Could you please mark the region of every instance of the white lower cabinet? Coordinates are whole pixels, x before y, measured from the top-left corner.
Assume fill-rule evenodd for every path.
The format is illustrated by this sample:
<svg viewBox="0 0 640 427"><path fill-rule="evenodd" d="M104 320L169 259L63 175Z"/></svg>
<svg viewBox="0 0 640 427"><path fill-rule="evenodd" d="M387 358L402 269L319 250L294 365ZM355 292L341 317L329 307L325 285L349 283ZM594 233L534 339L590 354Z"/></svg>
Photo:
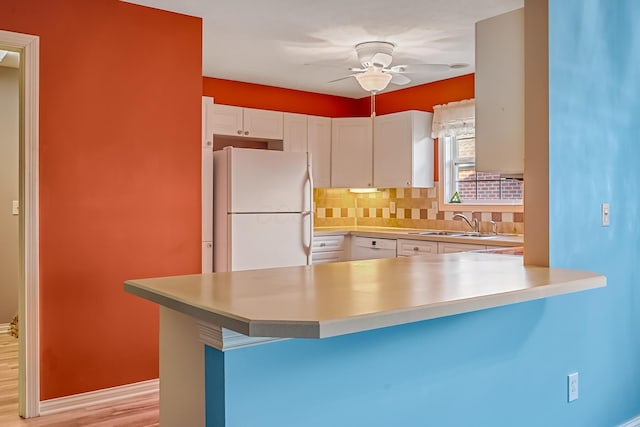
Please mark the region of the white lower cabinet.
<svg viewBox="0 0 640 427"><path fill-rule="evenodd" d="M397 256L409 256L429 254L438 254L438 242L421 240L413 240L397 239Z"/></svg>
<svg viewBox="0 0 640 427"><path fill-rule="evenodd" d="M344 261L392 257L396 256L401 257L432 254L443 254L490 249L500 249L502 246L437 241L406 239L393 239L341 235L330 235L314 236L312 247L312 264L326 263Z"/></svg>
<svg viewBox="0 0 640 427"><path fill-rule="evenodd" d="M455 243L445 242L438 242L438 253L441 254L463 252L477 250L483 250L488 247L484 245Z"/></svg>
<svg viewBox="0 0 640 427"><path fill-rule="evenodd" d="M353 236L351 239L351 247L350 260L361 260L387 258L395 258L397 255L397 243L396 239L380 238Z"/></svg>
<svg viewBox="0 0 640 427"><path fill-rule="evenodd" d="M202 260L201 265L202 273L213 273L213 243L210 241L206 241L202 243L202 252L201 250Z"/></svg>
<svg viewBox="0 0 640 427"><path fill-rule="evenodd" d="M342 235L327 235L325 236L314 236L312 247L312 264L328 263L333 262L338 262L347 260L348 258L345 252L345 244L346 236Z"/></svg>

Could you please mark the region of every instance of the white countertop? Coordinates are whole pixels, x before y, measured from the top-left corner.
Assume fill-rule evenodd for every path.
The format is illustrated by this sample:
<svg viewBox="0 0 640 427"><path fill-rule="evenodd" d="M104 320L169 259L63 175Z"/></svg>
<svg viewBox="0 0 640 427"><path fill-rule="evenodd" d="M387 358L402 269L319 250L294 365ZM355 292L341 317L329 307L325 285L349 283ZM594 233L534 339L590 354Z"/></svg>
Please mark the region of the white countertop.
<svg viewBox="0 0 640 427"><path fill-rule="evenodd" d="M513 234L499 234L490 237L456 236L432 235L421 235L416 233L428 231L439 231L437 230L431 230L385 227L354 227L316 227L313 234L317 236L328 235L348 235L368 237L433 241L472 244L477 244L489 246L522 246L524 243L523 235ZM459 233L464 233L464 231L459 231Z"/></svg>
<svg viewBox="0 0 640 427"><path fill-rule="evenodd" d="M606 277L591 272L522 265L522 257L477 253L447 254L345 262L285 268L192 275L126 281L124 288L128 292L204 321L251 337L322 338L445 316L606 286Z"/></svg>

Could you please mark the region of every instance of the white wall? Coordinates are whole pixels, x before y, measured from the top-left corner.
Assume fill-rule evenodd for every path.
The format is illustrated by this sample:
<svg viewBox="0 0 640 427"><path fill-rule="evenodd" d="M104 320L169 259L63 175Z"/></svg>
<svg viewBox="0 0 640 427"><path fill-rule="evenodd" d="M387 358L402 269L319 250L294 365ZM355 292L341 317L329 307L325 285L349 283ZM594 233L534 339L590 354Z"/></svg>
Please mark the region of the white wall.
<svg viewBox="0 0 640 427"><path fill-rule="evenodd" d="M18 216L11 215L12 200L18 200L19 192L19 173L18 169L19 157L19 70L14 68L0 67L0 324L9 323L18 310L19 264L19 227Z"/></svg>

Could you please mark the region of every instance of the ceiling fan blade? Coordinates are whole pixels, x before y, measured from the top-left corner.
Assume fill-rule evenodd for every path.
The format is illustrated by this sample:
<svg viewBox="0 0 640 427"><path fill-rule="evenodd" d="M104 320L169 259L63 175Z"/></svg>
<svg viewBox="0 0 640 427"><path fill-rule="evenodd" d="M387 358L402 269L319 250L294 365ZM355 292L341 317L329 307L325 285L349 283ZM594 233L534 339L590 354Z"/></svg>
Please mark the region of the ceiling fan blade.
<svg viewBox="0 0 640 427"><path fill-rule="evenodd" d="M365 68L351 67L347 69L350 71L357 72L365 72L368 70Z"/></svg>
<svg viewBox="0 0 640 427"><path fill-rule="evenodd" d="M326 83L333 83L344 80L348 79L354 76L355 75L351 75L347 76L332 80Z"/></svg>
<svg viewBox="0 0 640 427"><path fill-rule="evenodd" d="M402 74L393 73L395 74L392 74L392 78L390 82L397 85L404 85L408 84L411 80L406 76Z"/></svg>
<svg viewBox="0 0 640 427"><path fill-rule="evenodd" d="M390 67L390 71L397 73L410 73L433 72L440 72L447 71L453 67L448 64L407 64L405 65L398 65Z"/></svg>

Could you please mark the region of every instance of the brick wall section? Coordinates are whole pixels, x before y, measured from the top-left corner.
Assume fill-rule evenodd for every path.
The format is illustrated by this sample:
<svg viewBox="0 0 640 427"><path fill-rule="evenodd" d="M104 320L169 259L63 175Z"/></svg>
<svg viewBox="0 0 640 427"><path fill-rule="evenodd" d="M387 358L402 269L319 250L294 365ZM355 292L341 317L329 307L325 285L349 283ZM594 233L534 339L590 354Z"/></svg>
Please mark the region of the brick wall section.
<svg viewBox="0 0 640 427"><path fill-rule="evenodd" d="M407 188L399 188L385 189L377 193L363 194L350 193L347 189L314 189L314 195L315 225L320 227L327 226L373 226L452 230L468 230L468 226L460 219L452 219L456 213L462 213L470 217L472 212L446 212L438 210L438 186L429 189ZM480 221L480 231L491 231L491 220L496 221L498 232L524 234L524 213L488 212L476 212L472 215ZM392 203L396 208L395 212L391 211Z"/></svg>
<svg viewBox="0 0 640 427"><path fill-rule="evenodd" d="M476 181L476 173L472 172L461 172L459 179L462 179L458 183L458 190L461 200L469 199L486 200L504 199L515 200L523 198L523 182L515 180L500 180L500 174L478 173L477 175L478 181Z"/></svg>

